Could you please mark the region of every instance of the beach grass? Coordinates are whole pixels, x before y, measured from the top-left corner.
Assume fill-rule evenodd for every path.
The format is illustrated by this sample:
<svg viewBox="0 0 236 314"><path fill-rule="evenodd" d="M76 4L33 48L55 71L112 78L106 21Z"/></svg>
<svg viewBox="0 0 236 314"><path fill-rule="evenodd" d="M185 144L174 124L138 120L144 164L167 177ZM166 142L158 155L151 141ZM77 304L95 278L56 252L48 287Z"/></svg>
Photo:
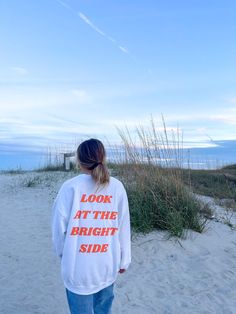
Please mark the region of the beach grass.
<svg viewBox="0 0 236 314"><path fill-rule="evenodd" d="M183 167L183 137L179 129L169 131L165 124L164 118L162 118L162 127L156 126L155 121L151 118L150 125L145 128L142 126L137 127L135 132L131 132L127 127L123 130L117 129L122 141L123 153L120 153L120 146L117 148L116 159L107 163L111 174L121 180L126 188L130 206L131 224L133 230L142 233L147 233L156 229L167 230L170 236L183 237L187 235L188 230L193 230L197 232L204 232L208 219L213 216L212 210L208 205L201 203L195 194L199 194L213 197L217 199L236 199L236 165L229 165L215 170L187 169ZM64 170L63 164L58 162L58 158L53 164L51 154L48 159L50 163L37 171L60 171ZM70 161L70 169L75 173L79 173L74 163ZM233 204L230 200L227 204Z"/></svg>
<svg viewBox="0 0 236 314"><path fill-rule="evenodd" d="M46 165L44 167L40 167L35 170L38 172L54 171L64 171L64 167L63 164L50 164Z"/></svg>
<svg viewBox="0 0 236 314"><path fill-rule="evenodd" d="M25 170L24 170L20 167L17 168L5 170L1 170L1 173L6 174L11 174L13 175L18 174L22 174L26 172Z"/></svg>
<svg viewBox="0 0 236 314"><path fill-rule="evenodd" d="M172 173L164 171L162 172L156 167L127 164L121 166L118 177L121 178L126 188L130 206L131 222L134 231L146 233L156 229L168 230L171 236L184 237L188 229L191 229L198 232L202 232L207 218L202 218L207 215L211 216L211 211L207 206L201 205L188 188L176 177Z"/></svg>
<svg viewBox="0 0 236 314"><path fill-rule="evenodd" d="M236 199L236 170L232 167L226 167L228 168L222 167L224 168L213 170L183 170L183 180L186 185L190 182L192 190L196 193L216 198L221 199L225 198Z"/></svg>
<svg viewBox="0 0 236 314"><path fill-rule="evenodd" d="M235 175L236 173L236 164L231 164L227 165L221 168L224 170L231 170L235 171Z"/></svg>
<svg viewBox="0 0 236 314"><path fill-rule="evenodd" d="M40 177L41 176L31 176L33 177L26 178L24 181L24 186L27 187L34 187L40 184L42 180Z"/></svg>
<svg viewBox="0 0 236 314"><path fill-rule="evenodd" d="M163 118L162 123L162 128L156 127L155 122L151 117L150 126L145 128L141 126L136 128L136 133L131 133L127 127L125 130L118 129L119 134L123 142L124 152L124 156L115 162L114 171L124 184L127 191L130 206L131 224L134 230L140 232L149 232L155 229L168 230L170 236L185 237L189 229L199 232L202 232L206 226L207 220L212 214L211 210L207 205L203 205L195 196L192 189L191 177L188 172L184 173L183 168L183 138L178 128L174 131L168 132ZM187 179L184 181L186 173L188 174Z"/></svg>

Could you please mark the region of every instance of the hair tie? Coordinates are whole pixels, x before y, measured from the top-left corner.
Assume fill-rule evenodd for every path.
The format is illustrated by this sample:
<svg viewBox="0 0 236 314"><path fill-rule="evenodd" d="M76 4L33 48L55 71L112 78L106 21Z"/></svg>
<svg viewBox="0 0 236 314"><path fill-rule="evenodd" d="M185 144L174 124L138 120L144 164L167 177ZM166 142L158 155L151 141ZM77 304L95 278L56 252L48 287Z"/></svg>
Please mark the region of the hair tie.
<svg viewBox="0 0 236 314"><path fill-rule="evenodd" d="M98 165L102 164L102 162L97 162L92 166L87 169L91 170L95 169Z"/></svg>

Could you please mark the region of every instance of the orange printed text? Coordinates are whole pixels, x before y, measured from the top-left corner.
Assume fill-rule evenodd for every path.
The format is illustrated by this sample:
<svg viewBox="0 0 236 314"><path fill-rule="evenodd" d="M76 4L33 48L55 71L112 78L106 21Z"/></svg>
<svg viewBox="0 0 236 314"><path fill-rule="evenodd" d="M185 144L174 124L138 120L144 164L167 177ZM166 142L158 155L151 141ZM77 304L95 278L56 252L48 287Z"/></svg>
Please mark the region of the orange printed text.
<svg viewBox="0 0 236 314"><path fill-rule="evenodd" d="M92 212L89 210L78 210L75 215L74 218L75 219L81 219L79 218L87 219L89 214L92 214L92 218L97 219L108 219L115 220L117 218L118 212L112 211L92 211Z"/></svg>
<svg viewBox="0 0 236 314"><path fill-rule="evenodd" d="M118 230L118 228L112 227L101 227L103 228L95 227L88 227L90 228L84 227L72 227L72 229L70 235L73 236L111 236L115 235L116 231Z"/></svg>
<svg viewBox="0 0 236 314"><path fill-rule="evenodd" d="M91 194L88 196L85 194L83 194L81 198L81 202L89 202L94 203L92 202L101 203L111 203L112 196L110 195L99 195Z"/></svg>
<svg viewBox="0 0 236 314"><path fill-rule="evenodd" d="M107 252L107 249L109 244L81 244L79 252L84 253L96 253L101 252L99 253Z"/></svg>

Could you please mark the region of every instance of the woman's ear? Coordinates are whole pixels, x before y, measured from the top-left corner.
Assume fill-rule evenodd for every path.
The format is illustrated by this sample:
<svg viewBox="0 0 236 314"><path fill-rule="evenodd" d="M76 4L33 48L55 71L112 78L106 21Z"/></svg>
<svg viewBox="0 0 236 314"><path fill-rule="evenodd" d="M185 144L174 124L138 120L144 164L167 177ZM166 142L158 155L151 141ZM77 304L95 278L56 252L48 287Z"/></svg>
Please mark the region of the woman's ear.
<svg viewBox="0 0 236 314"><path fill-rule="evenodd" d="M76 156L75 163L76 167L78 170L81 169L81 166L77 157Z"/></svg>
<svg viewBox="0 0 236 314"><path fill-rule="evenodd" d="M82 172L89 174L91 173L91 171L83 167L77 159L76 163L79 171L80 170Z"/></svg>

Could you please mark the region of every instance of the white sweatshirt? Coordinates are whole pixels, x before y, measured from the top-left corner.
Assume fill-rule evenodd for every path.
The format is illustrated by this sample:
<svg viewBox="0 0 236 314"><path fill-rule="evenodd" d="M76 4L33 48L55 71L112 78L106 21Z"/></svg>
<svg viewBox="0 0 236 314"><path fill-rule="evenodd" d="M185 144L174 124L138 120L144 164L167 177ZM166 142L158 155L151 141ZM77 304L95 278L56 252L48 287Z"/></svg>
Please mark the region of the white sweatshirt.
<svg viewBox="0 0 236 314"><path fill-rule="evenodd" d="M122 183L113 177L110 177L110 184L96 191L96 184L90 175L86 174L81 174L64 182L59 191L52 208L52 236L53 246L57 256L61 257L61 274L65 287L69 290L75 293L85 295L95 293L112 284L116 279L120 269L127 269L131 261L131 243L130 218L127 195Z"/></svg>

